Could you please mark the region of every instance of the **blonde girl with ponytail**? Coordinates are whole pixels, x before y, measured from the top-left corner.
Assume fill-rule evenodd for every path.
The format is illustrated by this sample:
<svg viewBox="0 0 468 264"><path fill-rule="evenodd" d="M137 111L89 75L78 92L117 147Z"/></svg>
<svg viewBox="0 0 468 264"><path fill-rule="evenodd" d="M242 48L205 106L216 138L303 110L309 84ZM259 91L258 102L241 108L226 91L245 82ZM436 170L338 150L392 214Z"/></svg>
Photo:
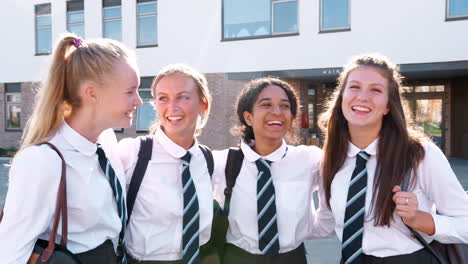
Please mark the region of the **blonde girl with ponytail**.
<svg viewBox="0 0 468 264"><path fill-rule="evenodd" d="M52 143L60 150L66 162L68 213L68 241L67 248L79 258L82 263L117 263L116 248L122 228L121 219L117 206L117 200L110 183L98 160L97 150L108 150L110 142L114 136L112 131L102 134L104 130L115 127L127 127L131 125L133 112L142 102L137 91L139 84L139 75L133 54L118 42L106 39L83 40L68 32L60 37L52 54L52 59L47 80L39 89L33 113L26 126L19 151L14 157L9 176L9 187L5 203L4 214L0 227L0 258L3 263L26 263L37 239L48 239L51 231L61 172L61 159L49 146L36 144L46 141ZM121 166L108 152L104 159L109 159L116 176L116 181L120 182L123 176ZM57 243L61 238L61 228L58 228ZM125 194L125 184L121 184Z"/></svg>

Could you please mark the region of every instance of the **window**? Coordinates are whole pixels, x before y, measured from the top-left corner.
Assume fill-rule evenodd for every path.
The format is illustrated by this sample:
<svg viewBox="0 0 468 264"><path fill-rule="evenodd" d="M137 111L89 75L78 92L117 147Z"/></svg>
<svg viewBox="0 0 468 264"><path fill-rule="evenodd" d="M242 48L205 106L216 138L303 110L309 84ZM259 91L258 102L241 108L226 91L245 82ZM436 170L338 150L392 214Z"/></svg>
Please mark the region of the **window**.
<svg viewBox="0 0 468 264"><path fill-rule="evenodd" d="M157 44L157 1L151 0L137 0L137 46L141 47L144 46L153 46Z"/></svg>
<svg viewBox="0 0 468 264"><path fill-rule="evenodd" d="M140 82L139 93L143 101L143 103L137 110L136 126L136 130L140 132L144 132L149 131L150 126L156 121L156 113L152 103L153 99L151 92L151 86L153 77L142 77Z"/></svg>
<svg viewBox="0 0 468 264"><path fill-rule="evenodd" d="M18 83L12 83L8 84L5 84L5 92L6 112L5 110L6 116L5 118L6 122L6 130L21 130L22 125L21 122L21 85Z"/></svg>
<svg viewBox="0 0 468 264"><path fill-rule="evenodd" d="M328 32L332 31L333 32L346 30L350 30L350 15L349 0L321 0L320 25L320 32Z"/></svg>
<svg viewBox="0 0 468 264"><path fill-rule="evenodd" d="M103 0L103 36L106 38L110 38L118 41L122 41L121 24L122 19L121 16L121 0Z"/></svg>
<svg viewBox="0 0 468 264"><path fill-rule="evenodd" d="M446 18L449 20L468 19L468 1L464 0L447 0L446 14Z"/></svg>
<svg viewBox="0 0 468 264"><path fill-rule="evenodd" d="M35 27L36 47L35 47L37 55L50 54L52 47L52 34L51 13L51 3L35 5Z"/></svg>
<svg viewBox="0 0 468 264"><path fill-rule="evenodd" d="M72 1L68 1L67 4L67 29L68 31L73 33L82 38L85 38L84 25L84 4L83 0L74 0Z"/></svg>
<svg viewBox="0 0 468 264"><path fill-rule="evenodd" d="M298 29L297 17L298 11L297 0L259 0L255 1L247 0L223 0L223 39L243 39L265 37L276 35L283 35L298 34Z"/></svg>

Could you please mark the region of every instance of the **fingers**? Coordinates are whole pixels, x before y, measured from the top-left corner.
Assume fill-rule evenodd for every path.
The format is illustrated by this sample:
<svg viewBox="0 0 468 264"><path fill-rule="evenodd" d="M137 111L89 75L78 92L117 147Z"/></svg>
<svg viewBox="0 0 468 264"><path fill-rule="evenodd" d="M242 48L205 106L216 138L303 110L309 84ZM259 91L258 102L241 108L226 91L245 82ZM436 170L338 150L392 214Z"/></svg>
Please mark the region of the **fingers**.
<svg viewBox="0 0 468 264"><path fill-rule="evenodd" d="M401 191L401 187L397 185L395 185L392 190L392 192L396 193Z"/></svg>

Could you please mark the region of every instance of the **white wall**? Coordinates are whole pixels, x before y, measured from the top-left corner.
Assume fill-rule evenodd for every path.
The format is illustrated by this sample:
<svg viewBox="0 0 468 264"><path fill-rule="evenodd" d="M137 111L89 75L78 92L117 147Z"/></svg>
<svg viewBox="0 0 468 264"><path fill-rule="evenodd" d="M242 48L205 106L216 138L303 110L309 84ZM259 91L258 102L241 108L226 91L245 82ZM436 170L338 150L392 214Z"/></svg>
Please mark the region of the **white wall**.
<svg viewBox="0 0 468 264"><path fill-rule="evenodd" d="M189 63L203 72L236 72L274 70L309 69L342 66L352 54L377 51L389 56L395 63L420 63L468 60L468 20L445 22L445 1L406 0L381 1L369 0L351 1L351 32L319 33L319 1L299 0L299 36L221 42L221 0L190 1L186 0L159 0L158 5L158 35L159 47L136 49L142 76L155 75L161 67L169 63L182 62ZM39 80L45 73L49 56L34 56L34 4L52 2L52 11L53 35L56 39L65 28L65 0L45 0L0 0L0 34L3 38L0 42L0 82L19 82ZM123 42L133 49L136 45L136 0L123 0ZM87 37L98 37L102 35L101 0L85 0L85 25Z"/></svg>

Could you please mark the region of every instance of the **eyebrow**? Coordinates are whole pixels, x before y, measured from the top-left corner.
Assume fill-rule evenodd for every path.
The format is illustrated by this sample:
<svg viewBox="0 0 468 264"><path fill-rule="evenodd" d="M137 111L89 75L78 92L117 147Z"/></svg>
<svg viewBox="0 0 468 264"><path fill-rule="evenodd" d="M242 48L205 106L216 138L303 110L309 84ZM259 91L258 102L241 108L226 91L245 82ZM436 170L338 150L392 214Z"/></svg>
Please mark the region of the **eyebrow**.
<svg viewBox="0 0 468 264"><path fill-rule="evenodd" d="M175 95L188 94L190 95L191 93L188 91L183 91L179 92ZM168 93L161 92L157 92L156 95L167 95Z"/></svg>
<svg viewBox="0 0 468 264"><path fill-rule="evenodd" d="M259 99L257 103L260 103L264 101L269 101L273 99L266 97L265 98L261 98L260 101ZM283 99L285 98L281 99L281 101L286 102L290 103L289 102L289 100L287 99Z"/></svg>
<svg viewBox="0 0 468 264"><path fill-rule="evenodd" d="M361 84L361 82L356 80L350 80L349 83L354 83ZM377 85L383 87L384 87L384 85L379 83L372 83L369 85Z"/></svg>

